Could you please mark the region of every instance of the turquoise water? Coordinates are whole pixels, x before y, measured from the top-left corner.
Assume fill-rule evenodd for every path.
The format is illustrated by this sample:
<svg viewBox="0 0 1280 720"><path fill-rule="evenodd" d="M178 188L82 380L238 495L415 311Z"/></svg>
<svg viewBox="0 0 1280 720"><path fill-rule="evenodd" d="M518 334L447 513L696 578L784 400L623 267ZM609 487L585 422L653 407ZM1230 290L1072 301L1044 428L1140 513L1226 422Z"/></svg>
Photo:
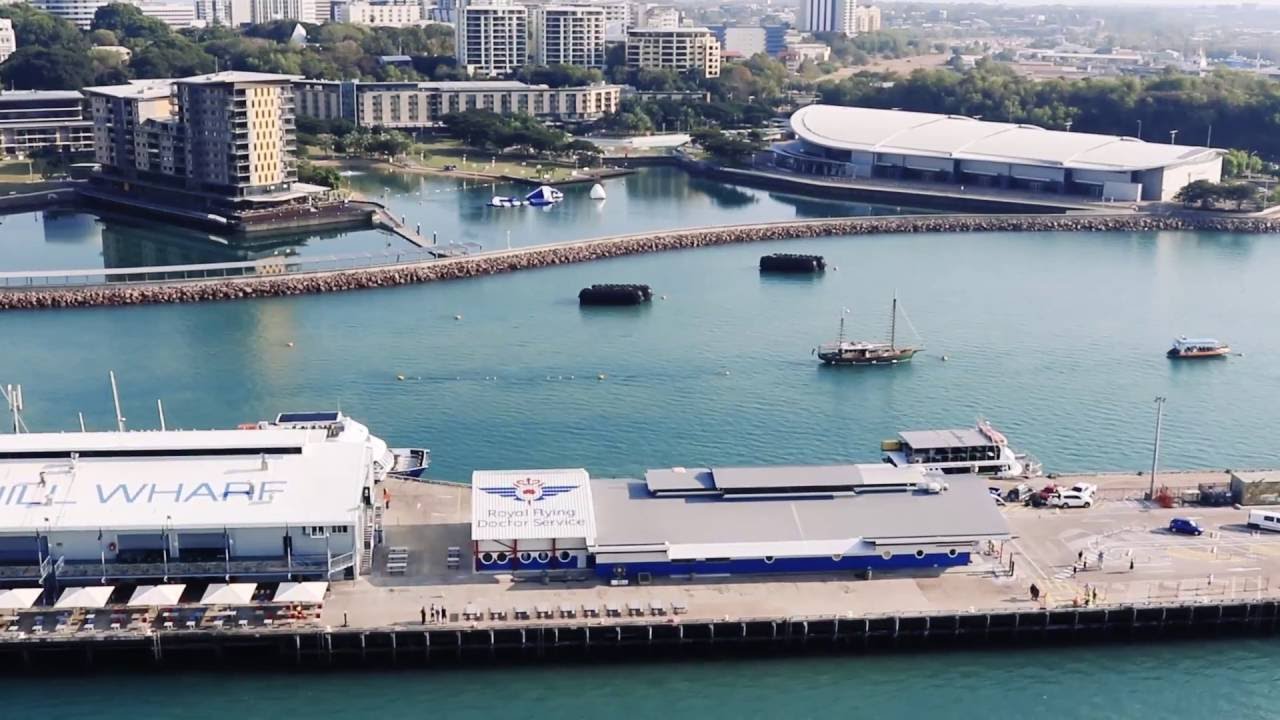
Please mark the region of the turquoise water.
<svg viewBox="0 0 1280 720"><path fill-rule="evenodd" d="M695 178L673 168L651 168L604 182L609 196L604 202L589 199L589 185L565 187L565 202L549 208L487 208L493 194L524 196L531 188L513 184L480 184L448 177L411 174L360 174L349 177L352 188L383 201L409 224L442 243L467 242L493 249L514 246L659 229L818 217L896 213L901 209L775 193ZM377 230L346 230L235 241L173 226L142 223L115 215L100 218L88 213L54 211L24 213L0 218L0 270L108 268L242 261L278 255L391 254L413 249L409 242Z"/></svg>
<svg viewBox="0 0 1280 720"><path fill-rule="evenodd" d="M93 428L113 422L105 371L117 371L131 428L155 426L155 398L163 398L170 425L209 427L254 420L288 409L340 407L396 444L426 444L435 451L434 475L464 481L475 468L583 466L600 475L641 473L648 466L877 460L879 441L902 429L963 426L984 415L1052 470L1141 469L1149 464L1154 395L1168 396L1162 464L1167 467L1273 466L1280 348L1274 279L1280 269L1280 246L1269 236L1118 234L926 234L822 239L679 251L463 281L341 294L210 304L0 314L0 337L11 339L0 359L0 381L24 384L28 424L39 429L72 428L81 410ZM887 334L889 301L896 290L928 349L907 366L825 369L809 354L816 344L834 337L842 307L849 307L850 335L875 338ZM647 282L662 296L644 308L580 310L574 296L585 284L614 281ZM761 277L754 267L760 254L783 250L821 253L838 269L812 279ZM1220 335L1246 354L1217 362L1171 363L1162 354L1178 333Z"/></svg>
<svg viewBox="0 0 1280 720"><path fill-rule="evenodd" d="M39 717L55 708L58 719L122 720L143 717L210 720L294 717L319 720L441 718L460 720L623 717L637 720L683 718L910 718L1068 719L1213 718L1275 718L1277 667L1274 641L1227 641L1215 643L988 652L668 664L525 666L441 672L347 673L340 676L270 674L249 676L195 675L75 677L72 691L52 694L50 681L0 680L7 712L11 717Z"/></svg>

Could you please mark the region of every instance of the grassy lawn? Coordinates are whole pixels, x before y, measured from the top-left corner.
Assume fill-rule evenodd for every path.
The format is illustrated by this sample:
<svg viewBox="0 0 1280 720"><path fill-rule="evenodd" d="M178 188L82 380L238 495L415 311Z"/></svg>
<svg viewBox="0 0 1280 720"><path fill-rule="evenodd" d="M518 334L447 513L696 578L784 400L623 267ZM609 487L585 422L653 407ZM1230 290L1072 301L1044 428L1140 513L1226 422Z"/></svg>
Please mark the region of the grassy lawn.
<svg viewBox="0 0 1280 720"><path fill-rule="evenodd" d="M429 143L418 143L407 157L411 162L435 169L441 169L446 165L456 165L458 169L478 173L532 177L540 175L552 180L560 180L570 178L573 169L553 164L543 160L531 160L523 161L498 159L494 154L464 147L456 140L440 140ZM426 155L424 160L420 155L423 151Z"/></svg>
<svg viewBox="0 0 1280 720"><path fill-rule="evenodd" d="M34 175L29 175L29 165L27 161L11 160L0 161L0 183L17 183L38 181L42 179L38 173Z"/></svg>

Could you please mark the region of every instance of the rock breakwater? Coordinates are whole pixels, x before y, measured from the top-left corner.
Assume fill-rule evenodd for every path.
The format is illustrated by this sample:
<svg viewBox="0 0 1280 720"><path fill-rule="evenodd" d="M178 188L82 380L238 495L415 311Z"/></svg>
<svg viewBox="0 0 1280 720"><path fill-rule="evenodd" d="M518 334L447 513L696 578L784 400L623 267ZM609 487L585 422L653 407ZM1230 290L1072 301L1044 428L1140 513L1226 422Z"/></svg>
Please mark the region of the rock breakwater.
<svg viewBox="0 0 1280 720"><path fill-rule="evenodd" d="M847 218L657 232L502 251L401 265L286 275L157 282L144 284L112 284L73 288L0 289L0 309L36 309L216 301L367 289L465 278L653 252L752 242L862 234L976 232L1091 232L1187 230L1244 233L1280 233L1280 222L1272 219L1125 214L1121 215L1056 215L930 216Z"/></svg>

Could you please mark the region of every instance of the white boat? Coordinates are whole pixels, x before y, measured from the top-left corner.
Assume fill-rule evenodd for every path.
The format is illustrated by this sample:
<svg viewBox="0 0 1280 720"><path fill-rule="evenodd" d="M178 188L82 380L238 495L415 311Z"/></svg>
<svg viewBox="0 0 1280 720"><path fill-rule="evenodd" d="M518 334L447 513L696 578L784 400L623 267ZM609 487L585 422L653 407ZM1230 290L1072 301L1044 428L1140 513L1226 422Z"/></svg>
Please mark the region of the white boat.
<svg viewBox="0 0 1280 720"><path fill-rule="evenodd" d="M1009 445L1006 437L984 420L979 420L975 428L913 431L899 432L897 439L882 441L883 461L894 466L924 465L927 471L942 474L968 474L991 475L1002 478L1027 477L1038 476L1042 471L1040 463L1031 456L1015 452Z"/></svg>

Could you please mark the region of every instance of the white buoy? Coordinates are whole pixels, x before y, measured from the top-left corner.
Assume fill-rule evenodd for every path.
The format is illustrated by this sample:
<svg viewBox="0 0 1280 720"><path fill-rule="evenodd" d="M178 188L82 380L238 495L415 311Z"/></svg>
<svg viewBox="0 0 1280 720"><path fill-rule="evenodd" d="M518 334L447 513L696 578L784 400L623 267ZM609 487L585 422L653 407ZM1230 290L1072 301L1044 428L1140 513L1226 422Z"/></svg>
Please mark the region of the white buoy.
<svg viewBox="0 0 1280 720"><path fill-rule="evenodd" d="M406 379L404 374L398 374L395 378L399 381L403 381Z"/></svg>
<svg viewBox="0 0 1280 720"><path fill-rule="evenodd" d="M589 198L596 200L604 200L607 196L606 191L600 183L594 184L589 193Z"/></svg>
<svg viewBox="0 0 1280 720"><path fill-rule="evenodd" d="M292 348L295 345L294 342L290 341L288 343L287 341L287 346Z"/></svg>
<svg viewBox="0 0 1280 720"><path fill-rule="evenodd" d="M454 317L455 320L458 321L462 320L462 317L464 317L460 314L456 314Z"/></svg>
<svg viewBox="0 0 1280 720"><path fill-rule="evenodd" d="M597 377L598 380L602 381L606 379L607 375L603 373L599 373Z"/></svg>
<svg viewBox="0 0 1280 720"><path fill-rule="evenodd" d="M941 358L942 361L948 361L949 357L946 355L942 355Z"/></svg>

